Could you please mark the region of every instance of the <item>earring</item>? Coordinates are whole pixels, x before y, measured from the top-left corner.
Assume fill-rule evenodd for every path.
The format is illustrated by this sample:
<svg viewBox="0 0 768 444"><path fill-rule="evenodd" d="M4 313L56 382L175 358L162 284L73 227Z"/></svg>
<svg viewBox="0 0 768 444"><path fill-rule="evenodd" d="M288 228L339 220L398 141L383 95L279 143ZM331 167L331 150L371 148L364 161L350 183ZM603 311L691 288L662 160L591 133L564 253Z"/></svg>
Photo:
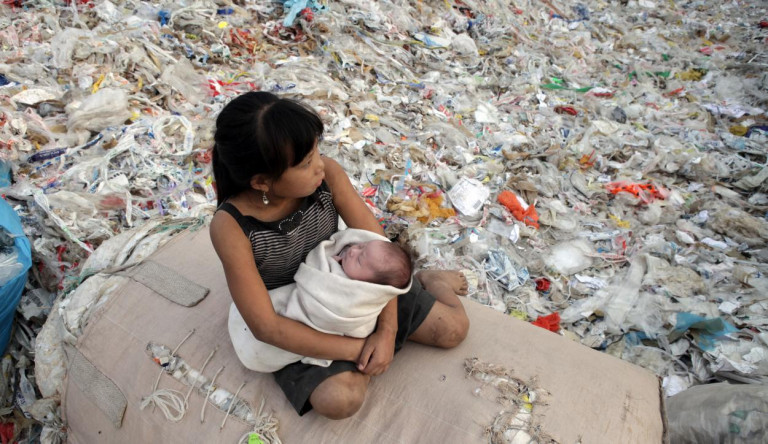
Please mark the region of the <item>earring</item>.
<svg viewBox="0 0 768 444"><path fill-rule="evenodd" d="M266 191L262 191L262 201L264 205L268 205L269 204L269 200L266 194Z"/></svg>

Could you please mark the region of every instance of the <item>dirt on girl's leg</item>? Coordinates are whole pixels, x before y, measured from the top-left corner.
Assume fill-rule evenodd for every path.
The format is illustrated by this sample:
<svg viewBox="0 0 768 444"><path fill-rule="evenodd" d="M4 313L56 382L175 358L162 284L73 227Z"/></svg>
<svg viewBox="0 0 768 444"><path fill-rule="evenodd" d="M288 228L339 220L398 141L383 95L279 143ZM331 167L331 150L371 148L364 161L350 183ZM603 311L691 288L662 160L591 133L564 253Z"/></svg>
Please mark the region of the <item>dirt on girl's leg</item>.
<svg viewBox="0 0 768 444"><path fill-rule="evenodd" d="M416 277L421 283L424 288L431 293L435 293L431 287L447 285L456 295L465 296L468 291L468 282L465 276L462 272L454 270L423 270L416 273Z"/></svg>

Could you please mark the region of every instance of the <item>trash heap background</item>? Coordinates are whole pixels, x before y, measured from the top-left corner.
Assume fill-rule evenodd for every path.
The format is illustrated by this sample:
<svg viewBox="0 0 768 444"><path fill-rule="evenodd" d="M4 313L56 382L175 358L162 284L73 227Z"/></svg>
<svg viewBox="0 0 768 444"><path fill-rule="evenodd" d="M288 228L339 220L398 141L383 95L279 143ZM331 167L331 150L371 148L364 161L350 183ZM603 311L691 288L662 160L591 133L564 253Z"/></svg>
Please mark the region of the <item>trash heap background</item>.
<svg viewBox="0 0 768 444"><path fill-rule="evenodd" d="M470 279L472 299L649 369L661 377L669 397L693 385L725 380L747 383L764 382L768 373L767 346L768 134L768 7L762 2L738 1L377 1L188 1L182 2L12 1L0 5L0 188L19 216L32 246L33 266L15 318L16 329L3 361L0 411L5 435L54 442L61 438L57 390L41 387L33 365L45 350L37 337L52 309L66 316L69 295L88 277L109 267L140 261L184 227L203 224L215 210L215 187L209 170L214 118L228 100L246 91L263 90L301 99L317 109L328 126L320 149L341 163L389 236L407 242L420 268L462 268ZM120 235L120 248L93 258L100 246Z"/></svg>

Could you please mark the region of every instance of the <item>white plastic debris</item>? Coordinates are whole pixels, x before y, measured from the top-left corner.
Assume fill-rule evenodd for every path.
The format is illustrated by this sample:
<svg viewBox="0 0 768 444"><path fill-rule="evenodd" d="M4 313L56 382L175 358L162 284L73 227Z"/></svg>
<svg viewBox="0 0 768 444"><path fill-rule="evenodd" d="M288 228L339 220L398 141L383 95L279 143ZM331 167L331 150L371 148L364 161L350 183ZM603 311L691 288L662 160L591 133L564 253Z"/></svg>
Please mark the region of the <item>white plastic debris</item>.
<svg viewBox="0 0 768 444"><path fill-rule="evenodd" d="M475 179L463 178L451 188L448 194L454 207L463 214L470 217L477 216L480 212L486 200L490 196L490 191L481 183Z"/></svg>
<svg viewBox="0 0 768 444"><path fill-rule="evenodd" d="M644 366L664 378L667 394L713 381L763 382L767 379L768 251L765 77L768 6L760 2L724 2L714 9L705 3L631 2L617 6L594 1L534 2L422 2L410 0L324 2L196 1L189 3L99 0L64 4L46 1L6 2L0 6L0 94L8 99L0 104L0 190L20 216L33 247L33 266L3 367L0 411L11 407L22 373L38 392L43 426L26 439L61 440L61 424L44 413L61 377L61 342L73 341L87 316L109 293L101 271L137 262L166 242L176 227L203 221L215 210L215 194L209 166L215 115L228 100L246 91L263 90L298 98L318 110L326 124L322 152L341 163L389 235L410 241L419 267L463 269L472 282L472 298L502 311L530 316L560 312L562 329L578 341ZM536 211L519 220L497 200L505 189ZM677 326L681 312L702 317L697 324ZM712 337L716 325L730 327L740 333Z"/></svg>

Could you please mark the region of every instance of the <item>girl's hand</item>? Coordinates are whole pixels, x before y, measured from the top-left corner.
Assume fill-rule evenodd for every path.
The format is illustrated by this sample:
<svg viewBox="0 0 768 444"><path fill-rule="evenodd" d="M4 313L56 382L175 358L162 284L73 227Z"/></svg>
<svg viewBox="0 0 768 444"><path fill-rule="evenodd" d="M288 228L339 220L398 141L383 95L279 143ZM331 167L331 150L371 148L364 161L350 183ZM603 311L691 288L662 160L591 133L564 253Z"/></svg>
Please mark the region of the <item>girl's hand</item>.
<svg viewBox="0 0 768 444"><path fill-rule="evenodd" d="M387 371L389 366L393 359L394 355L394 351L395 333L385 329L379 329L370 335L366 340L361 354L358 360L358 370L367 375L376 376L380 375Z"/></svg>

